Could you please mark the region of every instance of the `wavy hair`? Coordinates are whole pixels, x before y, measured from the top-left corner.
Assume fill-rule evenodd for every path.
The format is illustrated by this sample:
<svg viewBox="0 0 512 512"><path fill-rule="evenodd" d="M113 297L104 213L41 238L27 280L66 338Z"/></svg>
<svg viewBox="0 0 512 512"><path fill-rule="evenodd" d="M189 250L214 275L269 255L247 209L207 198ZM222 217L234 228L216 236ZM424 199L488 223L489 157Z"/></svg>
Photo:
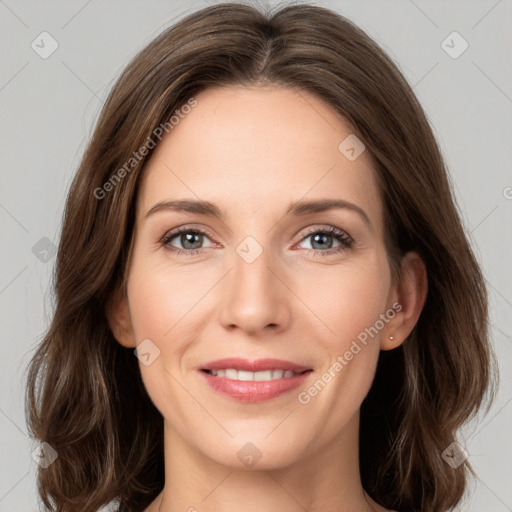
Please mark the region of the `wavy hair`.
<svg viewBox="0 0 512 512"><path fill-rule="evenodd" d="M344 117L357 132L373 159L385 209L386 241L391 269L398 269L401 255L413 249L419 253L425 262L430 286L425 306L412 333L400 347L380 354L375 380L361 407L360 468L363 487L381 505L401 511L439 512L455 506L462 498L473 470L468 461L453 470L440 455L456 439L459 428L478 413L488 396L491 402L495 392L495 358L489 339L487 294L484 279L465 232L440 150L425 114L408 83L392 60L367 34L344 17L325 8L309 5L289 5L265 11L247 4L221 3L192 13L161 33L129 63L111 90L72 183L65 207L53 283L55 301L53 318L28 367L26 413L30 435L53 446L59 457L47 468L38 470L38 492L46 508L60 512L92 512L114 501L117 511L143 511L164 487L163 419L145 390L134 353L115 341L104 313L114 292L125 289L127 261L131 250L137 192L142 170L153 150L134 160L134 155L173 114L202 90L219 86L273 84L316 95Z"/></svg>

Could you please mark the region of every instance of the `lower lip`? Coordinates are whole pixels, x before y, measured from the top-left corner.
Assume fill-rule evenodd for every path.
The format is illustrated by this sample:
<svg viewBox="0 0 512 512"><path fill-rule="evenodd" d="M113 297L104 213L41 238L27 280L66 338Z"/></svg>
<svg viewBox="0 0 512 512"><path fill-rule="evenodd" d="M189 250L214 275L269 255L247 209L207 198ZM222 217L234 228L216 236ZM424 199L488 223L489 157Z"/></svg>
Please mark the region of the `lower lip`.
<svg viewBox="0 0 512 512"><path fill-rule="evenodd" d="M200 372L212 389L222 394L240 401L249 402L259 402L269 400L275 398L300 386L308 377L311 372L311 370L292 377L275 379L268 381L244 381L229 379L225 377L216 377L203 371Z"/></svg>

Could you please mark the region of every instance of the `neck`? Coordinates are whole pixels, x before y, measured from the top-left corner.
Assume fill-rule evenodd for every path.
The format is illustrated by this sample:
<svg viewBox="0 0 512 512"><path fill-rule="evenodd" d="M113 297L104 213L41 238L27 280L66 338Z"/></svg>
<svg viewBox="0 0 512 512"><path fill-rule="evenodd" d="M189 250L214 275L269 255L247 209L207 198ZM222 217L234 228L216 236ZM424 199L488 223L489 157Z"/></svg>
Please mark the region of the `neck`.
<svg viewBox="0 0 512 512"><path fill-rule="evenodd" d="M164 427L165 465L166 484L155 504L159 502L158 512L240 512L259 512L263 510L286 510L292 512L322 512L326 510L340 512L374 512L381 509L363 490L360 478L358 444L359 414L355 414L338 437L321 446L312 446L302 452L302 457L283 467L269 459L263 466L263 458L249 469L220 464L191 447L166 421Z"/></svg>

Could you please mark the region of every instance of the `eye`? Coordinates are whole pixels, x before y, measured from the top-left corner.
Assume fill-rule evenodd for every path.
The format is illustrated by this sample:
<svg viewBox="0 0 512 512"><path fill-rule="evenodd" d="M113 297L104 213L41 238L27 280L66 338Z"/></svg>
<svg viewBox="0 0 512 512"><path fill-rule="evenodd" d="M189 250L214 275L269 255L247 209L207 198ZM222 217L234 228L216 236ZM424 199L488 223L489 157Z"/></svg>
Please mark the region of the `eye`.
<svg viewBox="0 0 512 512"><path fill-rule="evenodd" d="M334 227L330 226L331 227L319 229L317 228L307 233L303 240L311 240L311 246L310 250L314 251L315 254L328 255L335 253L341 252L350 248L354 242L352 238L344 231ZM339 245L333 247L333 242L338 242Z"/></svg>
<svg viewBox="0 0 512 512"><path fill-rule="evenodd" d="M352 238L344 231L331 226L327 228L317 228L309 231L302 239L302 241L310 239L312 247L306 249L323 256L341 252L350 248L354 242ZM184 227L167 234L160 240L160 245L165 247L170 251L177 255L193 256L203 252L203 244L205 240L210 240L209 236L204 231L188 227ZM179 243L182 247L176 247L172 242ZM332 245L337 242L337 246ZM214 245L210 244L207 248Z"/></svg>
<svg viewBox="0 0 512 512"><path fill-rule="evenodd" d="M203 247L202 246L204 240L209 239L206 233L198 229L182 228L182 229L172 232L165 236L161 241L161 245L166 247L169 250L179 255L184 254L191 256L202 252ZM175 247L171 242L176 239L176 240L182 247Z"/></svg>

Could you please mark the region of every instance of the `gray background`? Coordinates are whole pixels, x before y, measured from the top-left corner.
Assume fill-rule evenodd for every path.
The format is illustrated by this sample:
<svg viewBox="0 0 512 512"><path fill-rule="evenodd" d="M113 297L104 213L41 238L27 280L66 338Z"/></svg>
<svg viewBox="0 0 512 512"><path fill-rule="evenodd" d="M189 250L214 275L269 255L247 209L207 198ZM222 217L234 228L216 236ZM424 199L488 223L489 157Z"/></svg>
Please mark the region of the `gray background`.
<svg viewBox="0 0 512 512"><path fill-rule="evenodd" d="M50 282L54 261L51 242L57 243L66 192L110 87L130 58L177 18L214 2L152 1L32 1L0 0L0 130L1 151L0 224L1 241L0 260L0 512L39 510L35 487L35 467L31 452L35 447L26 434L23 399L25 372L28 361L50 321L52 309ZM510 54L512 46L512 0L430 2L418 0L349 2L340 0L315 3L332 8L356 22L392 56L411 84L432 123L451 172L458 201L489 285L492 311L493 338L501 369L501 386L497 400L487 417L476 420L464 432L465 447L479 476L460 510L493 512L512 511L512 403L512 320L512 274L510 269L512 210L512 68ZM469 43L469 48L456 59L447 54L440 43L455 30ZM30 45L45 30L58 42L58 49L45 60ZM461 48L460 41L448 41L454 52Z"/></svg>

